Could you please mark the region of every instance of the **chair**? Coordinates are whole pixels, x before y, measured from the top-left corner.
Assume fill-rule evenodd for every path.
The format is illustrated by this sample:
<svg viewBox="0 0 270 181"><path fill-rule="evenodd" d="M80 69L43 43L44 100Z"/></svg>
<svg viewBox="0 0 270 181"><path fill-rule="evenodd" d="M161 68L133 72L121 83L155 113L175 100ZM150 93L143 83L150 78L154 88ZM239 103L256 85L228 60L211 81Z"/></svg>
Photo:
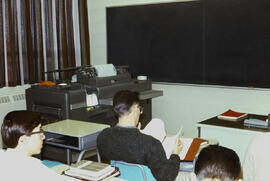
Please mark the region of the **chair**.
<svg viewBox="0 0 270 181"><path fill-rule="evenodd" d="M156 181L156 180L153 176L150 169L147 166L138 164L123 162L125 161L118 161L112 160L111 163L112 166L115 166L119 168L120 172L120 174L119 178L121 178L130 181Z"/></svg>
<svg viewBox="0 0 270 181"><path fill-rule="evenodd" d="M49 168L50 168L54 167L58 165L62 165L63 163L56 161L46 160L42 160L42 163Z"/></svg>

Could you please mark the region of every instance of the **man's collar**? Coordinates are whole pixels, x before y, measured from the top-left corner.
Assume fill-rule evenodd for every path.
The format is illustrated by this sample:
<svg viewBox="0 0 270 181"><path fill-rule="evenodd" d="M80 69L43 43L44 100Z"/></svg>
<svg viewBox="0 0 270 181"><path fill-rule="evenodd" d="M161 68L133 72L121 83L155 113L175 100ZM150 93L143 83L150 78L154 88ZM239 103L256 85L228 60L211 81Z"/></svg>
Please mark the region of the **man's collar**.
<svg viewBox="0 0 270 181"><path fill-rule="evenodd" d="M116 124L116 127L125 128L138 128L135 126L122 126L118 124L120 123Z"/></svg>

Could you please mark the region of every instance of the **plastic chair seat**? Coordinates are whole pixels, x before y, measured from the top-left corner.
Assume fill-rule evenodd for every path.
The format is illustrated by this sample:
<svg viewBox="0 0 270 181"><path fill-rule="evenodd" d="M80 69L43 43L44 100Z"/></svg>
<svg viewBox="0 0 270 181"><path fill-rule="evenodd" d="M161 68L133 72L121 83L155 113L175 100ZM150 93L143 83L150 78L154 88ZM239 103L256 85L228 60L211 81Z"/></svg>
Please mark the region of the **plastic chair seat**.
<svg viewBox="0 0 270 181"><path fill-rule="evenodd" d="M112 166L114 166L118 167L120 171L120 175L119 178L125 179L129 181L156 181L156 180L153 176L150 169L147 166L139 164L130 163L122 161L118 161L112 160L111 163Z"/></svg>

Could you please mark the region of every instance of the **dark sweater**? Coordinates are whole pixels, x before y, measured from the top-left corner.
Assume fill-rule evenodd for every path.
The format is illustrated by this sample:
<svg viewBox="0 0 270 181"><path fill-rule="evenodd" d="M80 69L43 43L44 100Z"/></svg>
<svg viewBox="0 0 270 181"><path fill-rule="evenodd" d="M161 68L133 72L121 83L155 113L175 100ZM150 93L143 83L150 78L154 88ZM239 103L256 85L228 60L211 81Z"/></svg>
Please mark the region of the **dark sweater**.
<svg viewBox="0 0 270 181"><path fill-rule="evenodd" d="M120 160L131 163L136 163L146 165L149 167L153 175L157 181L171 181L175 180L179 169L180 159L178 155L172 154L169 160L166 158L166 154L160 141L150 136L143 134L136 128L113 127L104 129L98 136L97 141L97 146L100 154L102 158L109 160Z"/></svg>

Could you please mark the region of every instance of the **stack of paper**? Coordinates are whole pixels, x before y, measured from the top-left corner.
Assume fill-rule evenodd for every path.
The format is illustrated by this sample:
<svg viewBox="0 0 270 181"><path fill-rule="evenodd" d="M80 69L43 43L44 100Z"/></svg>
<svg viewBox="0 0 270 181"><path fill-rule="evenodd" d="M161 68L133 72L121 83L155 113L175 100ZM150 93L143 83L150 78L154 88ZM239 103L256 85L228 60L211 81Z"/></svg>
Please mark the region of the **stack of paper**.
<svg viewBox="0 0 270 181"><path fill-rule="evenodd" d="M66 171L65 172L66 175L78 178L89 180L97 181L105 178L112 175L116 175L120 174L119 170L114 169L116 168L108 164L95 162L91 161L86 161L84 160L80 162L72 165L71 165L70 169Z"/></svg>
<svg viewBox="0 0 270 181"><path fill-rule="evenodd" d="M95 69L97 73L97 77L101 77L116 76L117 74L117 73L116 69L113 64L104 64L100 65L97 65L93 66Z"/></svg>

